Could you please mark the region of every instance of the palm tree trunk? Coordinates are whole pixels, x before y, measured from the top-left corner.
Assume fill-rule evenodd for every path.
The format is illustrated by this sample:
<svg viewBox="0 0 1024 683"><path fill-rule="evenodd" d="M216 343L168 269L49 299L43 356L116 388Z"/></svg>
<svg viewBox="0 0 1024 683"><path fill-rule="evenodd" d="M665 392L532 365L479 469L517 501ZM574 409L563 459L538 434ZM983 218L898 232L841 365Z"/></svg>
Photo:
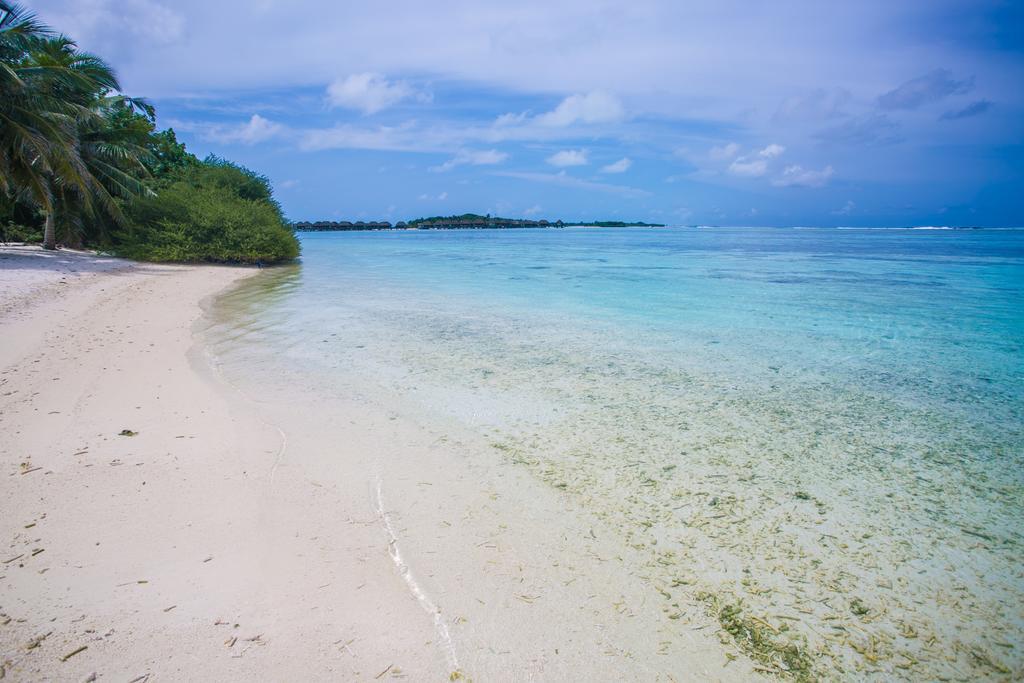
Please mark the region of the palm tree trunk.
<svg viewBox="0 0 1024 683"><path fill-rule="evenodd" d="M54 250L56 249L55 223L53 210L46 212L43 243L43 249Z"/></svg>

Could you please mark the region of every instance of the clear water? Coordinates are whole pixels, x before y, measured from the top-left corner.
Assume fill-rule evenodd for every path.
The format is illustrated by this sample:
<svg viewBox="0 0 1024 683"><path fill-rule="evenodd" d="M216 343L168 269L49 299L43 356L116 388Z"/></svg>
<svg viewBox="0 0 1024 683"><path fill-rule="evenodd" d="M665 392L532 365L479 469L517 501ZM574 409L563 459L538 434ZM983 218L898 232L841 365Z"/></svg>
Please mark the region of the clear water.
<svg viewBox="0 0 1024 683"><path fill-rule="evenodd" d="M605 519L650 560L639 571L658 586L704 603L712 613L731 606L770 643L754 655L783 668L794 663L778 653L791 645L809 656L816 673L843 678L1013 678L1024 668L1024 230L690 229L668 228L305 234L301 267L268 272L224 299L213 346L227 370L257 390L273 379L318 395L351 391L423 421L446 421L481 436L482 456L514 461ZM733 629L732 645L755 651L748 631ZM244 369L262 367L258 380Z"/></svg>

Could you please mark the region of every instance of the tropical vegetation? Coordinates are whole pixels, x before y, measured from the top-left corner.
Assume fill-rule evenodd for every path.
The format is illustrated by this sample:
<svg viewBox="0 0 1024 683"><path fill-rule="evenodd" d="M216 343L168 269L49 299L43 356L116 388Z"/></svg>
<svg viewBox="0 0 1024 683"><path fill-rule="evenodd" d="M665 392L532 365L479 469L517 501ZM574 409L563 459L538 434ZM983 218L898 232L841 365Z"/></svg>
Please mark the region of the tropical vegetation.
<svg viewBox="0 0 1024 683"><path fill-rule="evenodd" d="M275 200L268 178L215 156L200 161L177 140L173 129L157 131L155 108L144 99L125 96L114 71L102 58L79 49L73 40L50 29L18 3L0 0L0 239L40 239L45 248L90 246L128 257L148 260L271 263L295 258L299 244Z"/></svg>

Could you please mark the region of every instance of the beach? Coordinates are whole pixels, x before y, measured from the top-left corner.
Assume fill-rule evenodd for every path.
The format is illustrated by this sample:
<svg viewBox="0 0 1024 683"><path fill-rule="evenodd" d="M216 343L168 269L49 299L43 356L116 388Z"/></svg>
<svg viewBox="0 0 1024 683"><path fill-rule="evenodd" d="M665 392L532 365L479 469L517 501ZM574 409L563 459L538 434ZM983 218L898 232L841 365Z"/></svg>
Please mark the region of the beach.
<svg viewBox="0 0 1024 683"><path fill-rule="evenodd" d="M0 568L0 657L7 680L307 679L514 680L586 678L592 680L750 680L755 663L720 642L714 621L696 603L679 597L675 617L667 618L660 589L631 568L612 529L518 467L470 461L464 444L428 432L401 417L351 398L326 431L318 413L294 403L287 433L271 422L259 399L273 400L274 378L266 377L266 395L245 395L224 379L201 342L211 298L258 272L226 267L144 265L67 251L52 256L33 248L4 248L0 255L3 353L0 359L0 455L4 481L0 532L7 547Z"/></svg>
<svg viewBox="0 0 1024 683"><path fill-rule="evenodd" d="M1024 3L599 2L435 3L262 3L75 0L0 3L0 570L0 681L589 681L1024 682L1024 157L1019 143L1024 71Z"/></svg>
<svg viewBox="0 0 1024 683"><path fill-rule="evenodd" d="M2 360L0 391L3 474L0 643L4 673L10 680L159 679L531 680L1012 679L1020 669L1021 598L1019 381L1019 232L612 229L547 231L383 233L303 236L303 263L271 269L139 264L91 254L12 247L0 252Z"/></svg>

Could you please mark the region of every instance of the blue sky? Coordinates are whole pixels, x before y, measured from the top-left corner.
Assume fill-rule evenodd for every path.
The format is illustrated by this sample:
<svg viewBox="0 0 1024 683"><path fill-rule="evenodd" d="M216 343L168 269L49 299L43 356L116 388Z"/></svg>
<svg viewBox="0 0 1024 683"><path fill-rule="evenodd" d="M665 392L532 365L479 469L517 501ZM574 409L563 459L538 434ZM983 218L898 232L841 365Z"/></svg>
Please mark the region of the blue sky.
<svg viewBox="0 0 1024 683"><path fill-rule="evenodd" d="M172 126L195 153L228 156L269 176L290 219L391 219L472 211L517 217L638 219L678 224L788 225L1024 225L1024 2L920 0L838 2L634 0L630 2L578 1L337 3L302 0L47 0L29 4L43 19L114 63L129 93L148 97L157 106L160 126Z"/></svg>

